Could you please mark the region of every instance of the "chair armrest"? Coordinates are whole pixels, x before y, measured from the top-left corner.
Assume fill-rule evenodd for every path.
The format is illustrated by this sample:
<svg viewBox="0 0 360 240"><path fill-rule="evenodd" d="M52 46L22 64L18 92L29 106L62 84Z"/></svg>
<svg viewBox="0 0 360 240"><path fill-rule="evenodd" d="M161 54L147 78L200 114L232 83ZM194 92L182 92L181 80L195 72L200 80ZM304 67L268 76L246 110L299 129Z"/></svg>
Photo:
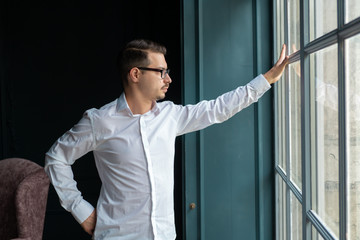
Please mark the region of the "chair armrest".
<svg viewBox="0 0 360 240"><path fill-rule="evenodd" d="M45 169L40 169L29 175L20 183L16 192L15 201L16 206L16 210L18 237L20 239L24 239L28 240L35 239L42 239L46 207L48 190L50 182L44 170Z"/></svg>

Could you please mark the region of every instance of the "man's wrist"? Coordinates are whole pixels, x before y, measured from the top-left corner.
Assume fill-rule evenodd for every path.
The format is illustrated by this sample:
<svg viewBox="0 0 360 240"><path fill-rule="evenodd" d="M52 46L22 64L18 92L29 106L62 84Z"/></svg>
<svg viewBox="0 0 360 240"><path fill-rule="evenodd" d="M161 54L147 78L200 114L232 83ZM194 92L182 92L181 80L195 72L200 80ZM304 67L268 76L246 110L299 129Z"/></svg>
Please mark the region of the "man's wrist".
<svg viewBox="0 0 360 240"><path fill-rule="evenodd" d="M270 76L269 71L267 72L264 74L263 75L264 77L268 82L270 84L274 83L273 82L273 80Z"/></svg>
<svg viewBox="0 0 360 240"><path fill-rule="evenodd" d="M95 208L89 203L83 199L81 201L71 212L76 221L81 224L82 223L91 215Z"/></svg>

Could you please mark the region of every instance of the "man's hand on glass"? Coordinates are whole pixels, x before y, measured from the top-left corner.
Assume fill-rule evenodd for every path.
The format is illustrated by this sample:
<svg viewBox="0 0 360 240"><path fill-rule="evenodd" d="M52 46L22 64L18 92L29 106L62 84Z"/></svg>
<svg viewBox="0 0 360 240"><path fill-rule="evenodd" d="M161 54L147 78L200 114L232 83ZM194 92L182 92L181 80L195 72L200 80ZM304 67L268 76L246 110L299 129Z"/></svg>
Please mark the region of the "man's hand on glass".
<svg viewBox="0 0 360 240"><path fill-rule="evenodd" d="M285 68L289 62L289 56L286 56L286 46L287 45L283 44L281 53L279 58L275 65L267 72L264 75L264 76L270 84L272 84L278 81L282 75Z"/></svg>

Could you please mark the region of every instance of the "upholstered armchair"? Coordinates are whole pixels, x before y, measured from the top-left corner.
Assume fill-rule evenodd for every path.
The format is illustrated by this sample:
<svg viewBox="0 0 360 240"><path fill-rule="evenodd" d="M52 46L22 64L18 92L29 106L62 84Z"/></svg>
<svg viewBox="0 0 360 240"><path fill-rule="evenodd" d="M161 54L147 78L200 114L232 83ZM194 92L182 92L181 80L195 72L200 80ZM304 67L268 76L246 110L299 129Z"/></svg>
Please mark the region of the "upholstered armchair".
<svg viewBox="0 0 360 240"><path fill-rule="evenodd" d="M41 240L43 233L45 213L49 186L50 182L42 167L35 163L28 160L17 158L0 160L0 240Z"/></svg>

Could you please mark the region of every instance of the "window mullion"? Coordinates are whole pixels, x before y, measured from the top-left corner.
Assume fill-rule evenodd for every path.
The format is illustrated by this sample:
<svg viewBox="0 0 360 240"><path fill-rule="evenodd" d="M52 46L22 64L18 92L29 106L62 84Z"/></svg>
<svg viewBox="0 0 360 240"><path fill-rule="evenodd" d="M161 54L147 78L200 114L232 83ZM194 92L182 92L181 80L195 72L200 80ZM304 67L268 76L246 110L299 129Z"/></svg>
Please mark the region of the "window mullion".
<svg viewBox="0 0 360 240"><path fill-rule="evenodd" d="M340 39L338 46L338 64L339 73L338 90L339 102L338 106L339 130L339 208L340 230L340 239L346 239L346 192L346 181L347 183L346 174L346 161L347 163L346 154L346 118L345 85L344 48L344 39Z"/></svg>
<svg viewBox="0 0 360 240"><path fill-rule="evenodd" d="M344 39L339 36L338 39L338 93L339 99L338 97L339 104L338 102L339 136L339 207L340 231L339 235L340 239L346 239L346 199L346 116L345 87L345 64L344 55L345 51L344 46ZM341 29L343 28L345 20L345 8L343 0L338 0L338 28Z"/></svg>
<svg viewBox="0 0 360 240"><path fill-rule="evenodd" d="M301 125L302 157L302 200L303 238L305 240L311 240L311 225L309 221L307 221L307 212L311 210L311 194L310 163L311 150L310 121L310 98L309 63L308 59L305 55L304 47L306 42L308 42L309 30L309 26L308 22L309 18L308 4L308 0L300 0L300 49L301 83L301 104L302 108L301 117Z"/></svg>
<svg viewBox="0 0 360 240"><path fill-rule="evenodd" d="M289 117L285 122L286 145L286 169L288 183L290 180L290 140L290 130ZM287 239L291 239L291 217L290 196L290 191L291 191L287 183L286 185L286 234ZM284 72L285 88L285 116L290 116L289 105L289 77L288 70ZM288 7L287 0L284 0L284 40L286 45L288 46L289 39L288 24L289 19L288 14Z"/></svg>
<svg viewBox="0 0 360 240"><path fill-rule="evenodd" d="M326 227L326 225L316 213L317 212L312 211L308 211L307 214L307 218L311 221L313 225L321 236L325 239L330 240L337 240L337 239L334 233L332 233L330 229Z"/></svg>
<svg viewBox="0 0 360 240"><path fill-rule="evenodd" d="M338 38L338 113L339 135L339 216L340 222L339 231L340 229L339 236L340 239L346 239L347 213L346 209L347 207L346 200L347 196L346 191L347 182L346 175L346 164L347 160L346 155L346 103L345 88L346 90L345 81L345 53L344 40L339 33ZM343 29L345 24L345 0L338 0L338 29Z"/></svg>
<svg viewBox="0 0 360 240"><path fill-rule="evenodd" d="M274 109L275 113L274 120L274 125L275 133L274 131L275 139L275 174L276 176L276 169L280 163L279 164L280 158L280 146L279 142L281 137L279 133L280 129L279 130L278 122L280 121L279 116L278 100L279 90L278 84L277 84L275 85L274 86ZM275 207L276 211L275 216L276 225L280 223L280 208L279 201L276 199L279 197L280 193L279 185L278 181L282 181L283 180L279 180L279 178L275 176L274 181L275 185ZM273 1L273 9L274 15L273 13L274 30L273 45L273 49L277 50L277 35L276 33L281 30L277 28L277 18L278 14L280 14L278 11L277 1ZM280 227L276 226L275 237L276 240L280 239L281 234L278 229ZM273 62L275 62L275 58L273 56ZM278 51L273 51L276 52Z"/></svg>

